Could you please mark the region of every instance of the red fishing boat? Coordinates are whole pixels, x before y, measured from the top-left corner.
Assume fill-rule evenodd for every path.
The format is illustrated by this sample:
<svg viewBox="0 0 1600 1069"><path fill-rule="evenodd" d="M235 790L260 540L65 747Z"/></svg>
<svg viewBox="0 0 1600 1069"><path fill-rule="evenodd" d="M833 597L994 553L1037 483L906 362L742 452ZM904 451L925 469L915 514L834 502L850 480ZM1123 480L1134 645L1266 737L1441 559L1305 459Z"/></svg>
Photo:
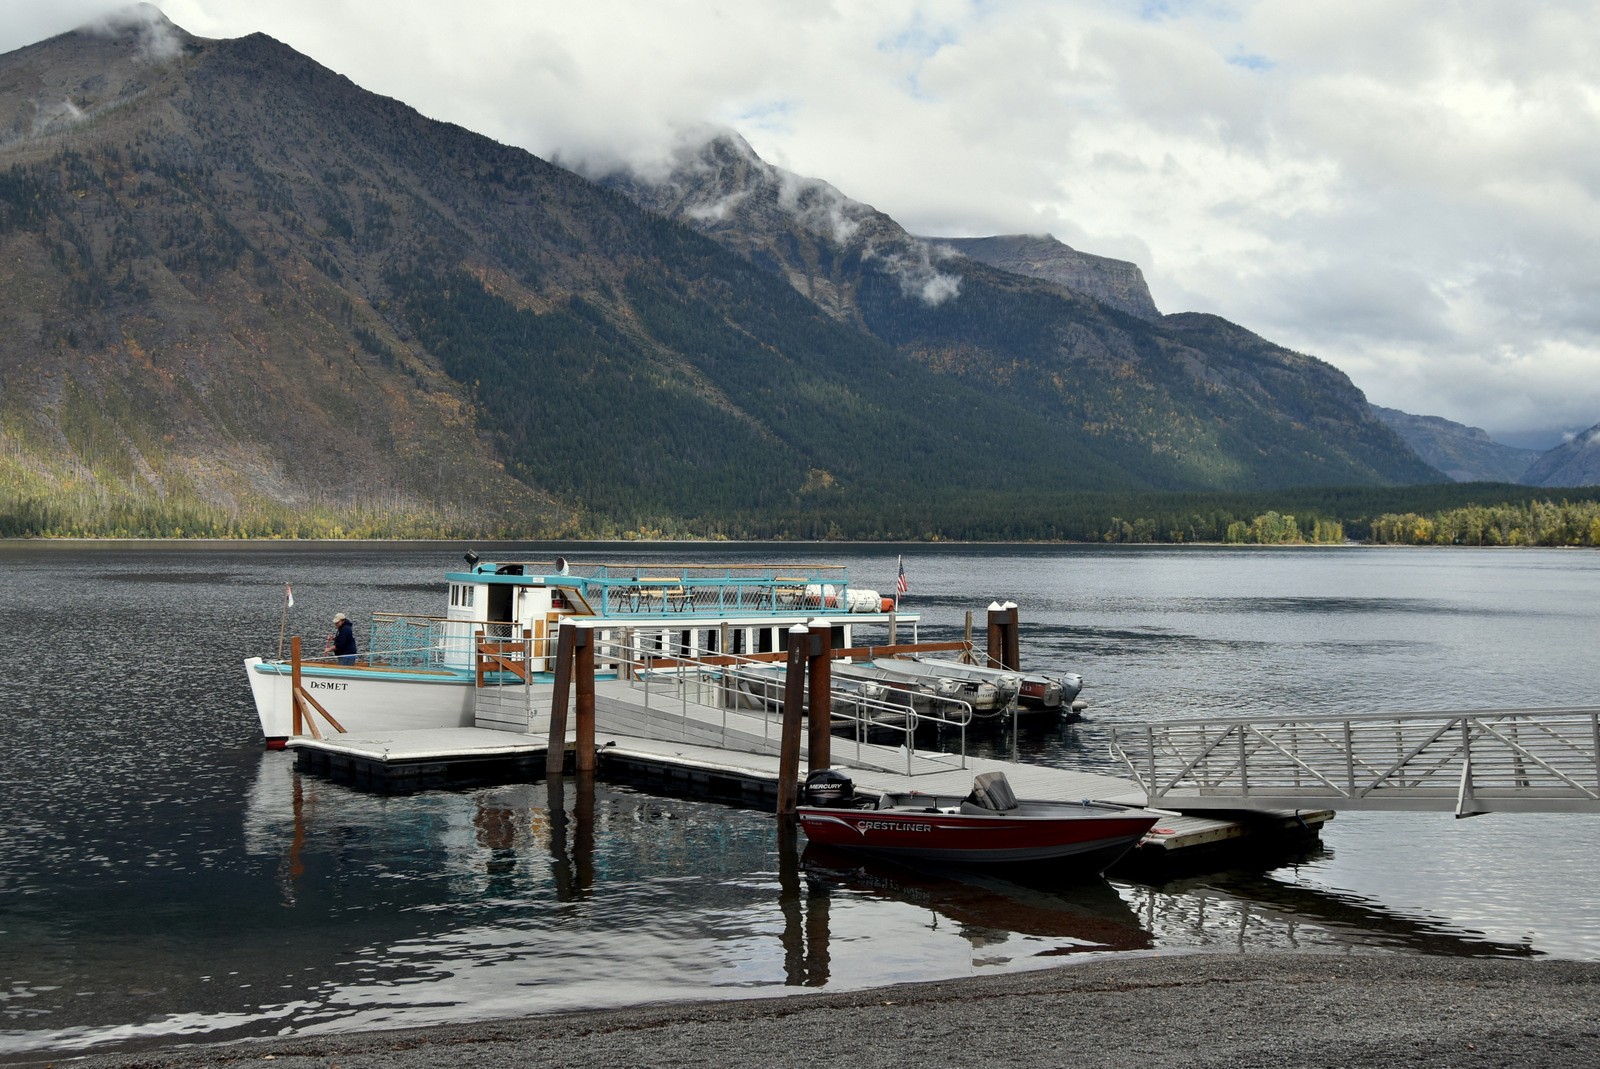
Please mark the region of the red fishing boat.
<svg viewBox="0 0 1600 1069"><path fill-rule="evenodd" d="M833 770L822 770L807 779L807 804L796 809L801 826L811 842L892 857L972 864L1008 864L1063 861L1084 874L1101 872L1139 842L1158 818L1140 809L1089 800L1074 802L1017 799L1001 771L976 776L972 793L964 797L920 794L887 794L872 808L860 808L849 779Z"/></svg>

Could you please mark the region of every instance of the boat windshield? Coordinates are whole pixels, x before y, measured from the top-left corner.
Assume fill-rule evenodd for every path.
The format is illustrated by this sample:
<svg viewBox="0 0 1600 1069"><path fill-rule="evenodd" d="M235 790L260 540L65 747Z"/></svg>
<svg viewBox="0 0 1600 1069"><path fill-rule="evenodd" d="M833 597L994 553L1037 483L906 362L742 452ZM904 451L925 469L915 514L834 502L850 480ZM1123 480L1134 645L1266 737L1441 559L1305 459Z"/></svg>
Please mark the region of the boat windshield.
<svg viewBox="0 0 1600 1069"><path fill-rule="evenodd" d="M975 777L973 790L970 801L986 809L1002 811L1018 808L1019 803L1004 773L999 771L995 771L981 774Z"/></svg>

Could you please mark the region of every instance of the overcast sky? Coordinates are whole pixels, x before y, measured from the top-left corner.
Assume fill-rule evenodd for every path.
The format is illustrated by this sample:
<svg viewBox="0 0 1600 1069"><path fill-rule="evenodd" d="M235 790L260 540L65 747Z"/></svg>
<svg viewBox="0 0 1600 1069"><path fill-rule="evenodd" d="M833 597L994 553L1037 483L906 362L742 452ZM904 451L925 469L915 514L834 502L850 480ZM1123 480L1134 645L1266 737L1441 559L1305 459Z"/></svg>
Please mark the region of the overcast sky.
<svg viewBox="0 0 1600 1069"><path fill-rule="evenodd" d="M202 37L268 32L366 87L448 120L569 164L658 158L681 129L707 121L734 127L769 161L828 181L922 234L1050 233L1078 248L1138 262L1162 311L1211 311L1343 368L1374 402L1483 426L1505 442L1546 445L1600 418L1600 24L1589 3L1362 0L960 2L776 0L610 0L441 3L436 0L164 0L167 17ZM0 52L61 31L119 5L75 0L0 0Z"/></svg>

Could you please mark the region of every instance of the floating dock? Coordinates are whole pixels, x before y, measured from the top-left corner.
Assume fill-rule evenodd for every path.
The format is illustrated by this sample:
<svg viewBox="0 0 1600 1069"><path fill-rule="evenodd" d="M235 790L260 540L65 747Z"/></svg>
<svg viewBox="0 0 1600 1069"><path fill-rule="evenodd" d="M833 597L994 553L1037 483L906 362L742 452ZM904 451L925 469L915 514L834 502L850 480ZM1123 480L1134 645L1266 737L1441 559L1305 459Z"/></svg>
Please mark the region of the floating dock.
<svg viewBox="0 0 1600 1069"><path fill-rule="evenodd" d="M648 687L640 680L596 680L594 694L597 770L601 777L672 793L707 797L758 808L776 809L780 794L781 725L770 710L729 708L726 692L694 682ZM476 782L533 780L546 774L551 689L534 686L513 701L486 701L482 726L291 738L299 769L374 791L404 792ZM853 736L832 735L830 765L850 774L860 794L895 793L966 794L976 774L1002 770L1021 797L1100 800L1142 807L1146 800L1142 787L1129 778L870 742L861 729ZM1197 861L1229 847L1273 844L1314 834L1334 813L1323 811L1248 811L1195 815L1165 810L1134 859L1159 865ZM519 721L503 712L508 707L528 710Z"/></svg>

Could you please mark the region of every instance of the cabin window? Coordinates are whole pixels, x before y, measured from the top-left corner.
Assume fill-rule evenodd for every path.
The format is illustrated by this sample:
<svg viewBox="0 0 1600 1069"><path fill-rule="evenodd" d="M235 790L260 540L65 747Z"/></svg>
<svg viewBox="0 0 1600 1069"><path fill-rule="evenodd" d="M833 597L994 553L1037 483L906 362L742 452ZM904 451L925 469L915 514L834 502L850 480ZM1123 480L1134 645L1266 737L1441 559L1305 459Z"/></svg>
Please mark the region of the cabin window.
<svg viewBox="0 0 1600 1069"><path fill-rule="evenodd" d="M729 652L735 655L743 655L746 651L747 643L746 638L747 634L746 629L738 628L732 631L730 636L732 648Z"/></svg>
<svg viewBox="0 0 1600 1069"><path fill-rule="evenodd" d="M457 607L459 604L459 585L455 584L450 584L450 603L451 607Z"/></svg>
<svg viewBox="0 0 1600 1069"><path fill-rule="evenodd" d="M773 652L773 629L769 628L759 628L757 631L759 653L768 653Z"/></svg>

